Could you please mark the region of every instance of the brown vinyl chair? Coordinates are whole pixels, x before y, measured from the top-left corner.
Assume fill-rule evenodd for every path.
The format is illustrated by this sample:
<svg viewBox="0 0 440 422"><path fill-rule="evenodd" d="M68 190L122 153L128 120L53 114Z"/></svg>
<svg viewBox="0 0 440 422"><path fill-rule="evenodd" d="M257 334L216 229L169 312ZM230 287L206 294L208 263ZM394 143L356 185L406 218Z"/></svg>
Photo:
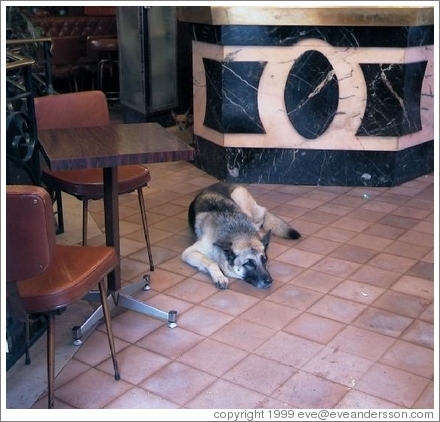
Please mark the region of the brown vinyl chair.
<svg viewBox="0 0 440 422"><path fill-rule="evenodd" d="M7 310L13 316L28 325L31 318L44 316L47 321L47 366L48 388L48 408L54 408L55 354L55 317L67 306L83 297L93 287L98 283L107 330L109 344L113 363L115 380L120 380L109 307L107 301L107 289L104 283L107 275L119 265L119 258L115 248L107 246L98 246L94 247L58 245L56 239L52 201L48 192L40 186L20 185L6 185L6 252ZM26 363L30 363L29 354L29 339L26 338Z"/></svg>
<svg viewBox="0 0 440 422"><path fill-rule="evenodd" d="M97 126L110 124L110 119L107 99L103 91L94 90L38 97L34 99L37 130L77 127ZM54 192L57 208L58 226L61 233L64 229L64 224L61 191L72 195L83 202L83 224L82 243L85 247L87 243L87 234L88 200L103 199L104 194L102 169L98 168L63 171L52 171L47 168L43 168L41 180L47 187L49 191ZM127 165L118 167L118 195L125 194L137 190L141 216L151 271L154 270L145 204L142 189L147 186L151 178L149 169L141 165Z"/></svg>

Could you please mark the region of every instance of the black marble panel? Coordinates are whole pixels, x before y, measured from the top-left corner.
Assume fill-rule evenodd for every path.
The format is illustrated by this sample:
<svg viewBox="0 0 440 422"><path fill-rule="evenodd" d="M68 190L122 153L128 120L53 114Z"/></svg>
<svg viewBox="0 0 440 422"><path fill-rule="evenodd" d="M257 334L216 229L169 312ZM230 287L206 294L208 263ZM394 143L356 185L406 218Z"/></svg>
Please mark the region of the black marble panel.
<svg viewBox="0 0 440 422"><path fill-rule="evenodd" d="M427 61L403 64L372 64L360 63L364 75L367 94L366 108L356 136L400 136L417 132L422 129L420 109L421 90ZM210 59L204 58L207 98L204 125L222 133L263 134L265 130L259 116L258 103L258 84L264 68L264 62L220 62ZM296 60L289 73L286 83L284 99L288 117L296 131L306 139L316 139L326 131L337 112L339 97L339 90L337 78L329 61L320 51L308 50Z"/></svg>
<svg viewBox="0 0 440 422"><path fill-rule="evenodd" d="M258 93L258 85L264 68L265 62L239 62L225 61L219 62L211 59L203 58L206 81L206 109L204 125L210 128L223 133L237 133L260 134L265 132L259 116L257 99Z"/></svg>
<svg viewBox="0 0 440 422"><path fill-rule="evenodd" d="M413 63L401 64L384 63L380 64L360 64L366 81L367 95L367 102L365 112L360 126L356 135L361 136L400 136L416 132L422 129L420 113L420 102L422 85L427 61Z"/></svg>
<svg viewBox="0 0 440 422"><path fill-rule="evenodd" d="M408 47L434 44L434 25L423 25L414 27L354 26L341 27L337 26L300 26L234 25L216 26L201 24L193 24L193 39L197 41L221 45L272 46L291 46L302 40L314 38L326 41L331 45L339 47Z"/></svg>
<svg viewBox="0 0 440 422"><path fill-rule="evenodd" d="M331 123L337 111L339 96L338 82L333 68L327 58L320 51L309 50L302 54L294 63L288 75L284 95L285 105L289 119L294 127L300 135L307 139L315 139L322 135Z"/></svg>
<svg viewBox="0 0 440 422"><path fill-rule="evenodd" d="M235 183L250 183L335 186L354 186L387 187L397 185L434 171L434 142L430 141L401 151L357 151L325 150L241 148L221 147L199 136L195 136L196 157L194 161L195 165L218 179Z"/></svg>

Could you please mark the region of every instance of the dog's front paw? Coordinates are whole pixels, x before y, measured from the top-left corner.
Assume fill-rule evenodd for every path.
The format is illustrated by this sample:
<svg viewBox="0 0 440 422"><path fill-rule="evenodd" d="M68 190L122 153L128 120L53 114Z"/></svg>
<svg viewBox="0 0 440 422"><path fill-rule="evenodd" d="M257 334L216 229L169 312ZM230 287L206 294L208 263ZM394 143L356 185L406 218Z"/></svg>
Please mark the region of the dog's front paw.
<svg viewBox="0 0 440 422"><path fill-rule="evenodd" d="M214 280L214 286L218 288L219 289L227 289L229 286L229 282L228 278L223 275L218 277Z"/></svg>
<svg viewBox="0 0 440 422"><path fill-rule="evenodd" d="M228 278L223 275L217 277L213 280L214 286L220 289L227 289L229 286L229 282Z"/></svg>
<svg viewBox="0 0 440 422"><path fill-rule="evenodd" d="M227 277L226 277L216 263L212 263L209 267L208 269L213 282L214 286L220 289L227 289L229 285L229 281Z"/></svg>

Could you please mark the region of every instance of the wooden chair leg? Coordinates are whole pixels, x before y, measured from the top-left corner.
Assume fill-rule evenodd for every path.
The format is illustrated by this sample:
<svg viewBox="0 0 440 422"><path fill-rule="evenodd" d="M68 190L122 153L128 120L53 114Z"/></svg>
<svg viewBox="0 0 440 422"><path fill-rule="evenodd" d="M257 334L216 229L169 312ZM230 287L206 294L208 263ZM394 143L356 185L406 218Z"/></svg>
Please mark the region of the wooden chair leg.
<svg viewBox="0 0 440 422"><path fill-rule="evenodd" d="M106 326L108 338L109 345L111 353L113 363L115 380L119 380L120 377L116 355L116 351L113 332L112 330L111 317L107 300L107 293L106 288L104 284L104 279L99 283L99 287L102 305Z"/></svg>
<svg viewBox="0 0 440 422"><path fill-rule="evenodd" d="M55 314L52 312L47 315L48 326L47 329L47 368L48 390L48 406L49 410L54 408L55 368Z"/></svg>
<svg viewBox="0 0 440 422"><path fill-rule="evenodd" d="M25 325L25 364L29 365L31 363L30 354L30 322L28 318L24 323Z"/></svg>
<svg viewBox="0 0 440 422"><path fill-rule="evenodd" d="M61 191L57 188L55 191L55 199L57 207L57 215L58 229L57 234L65 233L64 232L64 223L63 212L62 195Z"/></svg>
<svg viewBox="0 0 440 422"><path fill-rule="evenodd" d="M138 197L143 226L145 239L147 248L147 252L149 257L150 269L152 271L154 270L154 266L153 261L151 245L149 237L148 224L145 205L142 188L140 188L136 191L138 191Z"/></svg>
<svg viewBox="0 0 440 422"><path fill-rule="evenodd" d="M83 202L83 217L82 236L82 244L83 246L87 246L87 241L88 215L88 200L84 199Z"/></svg>

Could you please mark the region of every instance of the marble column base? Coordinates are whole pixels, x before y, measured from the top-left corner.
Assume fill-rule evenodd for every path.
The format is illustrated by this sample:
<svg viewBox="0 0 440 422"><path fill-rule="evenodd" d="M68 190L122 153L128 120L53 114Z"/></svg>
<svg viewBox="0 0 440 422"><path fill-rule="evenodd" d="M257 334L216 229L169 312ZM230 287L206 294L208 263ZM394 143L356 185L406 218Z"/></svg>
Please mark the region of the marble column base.
<svg viewBox="0 0 440 422"><path fill-rule="evenodd" d="M220 180L237 183L289 184L296 185L349 186L388 187L398 185L433 171L434 167L434 142L430 141L398 151L315 150L305 149L261 148L240 148L220 146L199 136L194 137L196 153L194 164L201 169Z"/></svg>

